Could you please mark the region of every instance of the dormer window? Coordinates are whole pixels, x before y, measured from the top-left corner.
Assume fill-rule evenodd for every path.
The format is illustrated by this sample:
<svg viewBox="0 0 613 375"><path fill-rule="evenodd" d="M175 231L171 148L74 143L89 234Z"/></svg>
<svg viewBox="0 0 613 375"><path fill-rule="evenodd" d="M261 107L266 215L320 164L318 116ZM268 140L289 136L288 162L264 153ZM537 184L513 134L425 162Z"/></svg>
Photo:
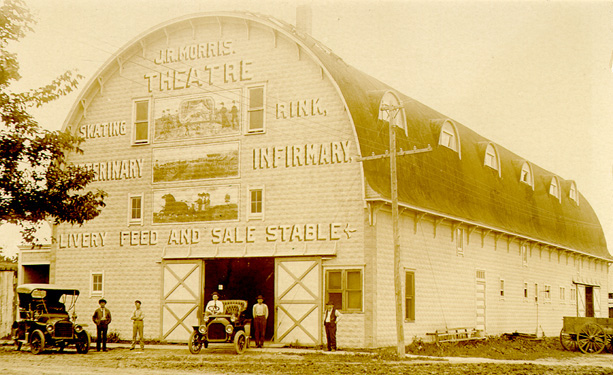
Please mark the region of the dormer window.
<svg viewBox="0 0 613 375"><path fill-rule="evenodd" d="M389 123L391 118L391 124L400 128L404 131L405 135L407 135L407 129L404 109L401 105L400 101L396 95L390 91L387 91L383 96L380 103L379 114L378 119Z"/></svg>
<svg viewBox="0 0 613 375"><path fill-rule="evenodd" d="M577 188L575 182L571 182L571 185L569 191L569 198L573 201L578 205L579 204L578 193Z"/></svg>
<svg viewBox="0 0 613 375"><path fill-rule="evenodd" d="M549 194L553 196L559 200L561 200L560 188L560 184L558 179L555 175L551 180L549 190Z"/></svg>
<svg viewBox="0 0 613 375"><path fill-rule="evenodd" d="M528 162L524 162L524 163L521 170L520 177L520 181L530 186L534 189L534 180L531 166Z"/></svg>
<svg viewBox="0 0 613 375"><path fill-rule="evenodd" d="M451 121L447 120L443 124L441 130L439 138L439 144L452 150L458 153L461 158L460 149L460 142L457 130L454 124Z"/></svg>
<svg viewBox="0 0 613 375"><path fill-rule="evenodd" d="M484 165L489 167L497 171L500 177L500 171L501 173L500 167L500 163L499 159L498 154L495 147L490 143L487 147L485 152L484 161Z"/></svg>

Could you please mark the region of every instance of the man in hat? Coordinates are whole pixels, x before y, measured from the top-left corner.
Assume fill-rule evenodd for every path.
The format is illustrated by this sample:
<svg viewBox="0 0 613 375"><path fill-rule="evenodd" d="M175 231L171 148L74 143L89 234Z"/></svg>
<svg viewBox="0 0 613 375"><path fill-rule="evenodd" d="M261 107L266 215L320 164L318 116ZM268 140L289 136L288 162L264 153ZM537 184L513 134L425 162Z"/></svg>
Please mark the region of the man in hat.
<svg viewBox="0 0 613 375"><path fill-rule="evenodd" d="M133 322L133 338L130 350L132 350L135 348L137 337L137 335L140 335L140 346L141 350L144 350L144 341L143 337L144 323L144 314L141 308L141 301L136 299L135 304L135 308L132 315L131 319Z"/></svg>
<svg viewBox="0 0 613 375"><path fill-rule="evenodd" d="M97 327L97 331L96 350L100 351L102 345L102 349L105 353L107 350L106 346L108 326L111 322L111 313L106 306L107 301L104 299L100 299L99 302L100 307L97 309L95 311L92 318Z"/></svg>
<svg viewBox="0 0 613 375"><path fill-rule="evenodd" d="M212 295L212 300L207 303L205 310L205 314L210 314L215 315L224 313L224 309L223 302L218 300L219 298L219 293L217 292L213 292Z"/></svg>
<svg viewBox="0 0 613 375"><path fill-rule="evenodd" d="M253 312L255 331L255 340L257 348L262 348L264 342L266 329L266 325L267 319L269 314L267 305L263 303L264 299L262 295L258 295L257 299L257 303L253 307Z"/></svg>
<svg viewBox="0 0 613 375"><path fill-rule="evenodd" d="M327 351L336 351L336 332L337 324L341 318L341 314L335 307L334 302L329 301L326 303L326 307L324 315L324 325L326 333L327 343Z"/></svg>

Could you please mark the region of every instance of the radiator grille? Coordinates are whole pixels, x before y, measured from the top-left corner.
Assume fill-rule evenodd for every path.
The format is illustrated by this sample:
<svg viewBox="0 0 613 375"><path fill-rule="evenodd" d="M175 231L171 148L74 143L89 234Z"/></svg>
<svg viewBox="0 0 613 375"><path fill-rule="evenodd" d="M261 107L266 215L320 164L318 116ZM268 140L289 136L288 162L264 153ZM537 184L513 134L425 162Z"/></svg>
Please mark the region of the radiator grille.
<svg viewBox="0 0 613 375"><path fill-rule="evenodd" d="M225 340L227 336L226 337L225 326L221 323L211 323L208 327L208 340L212 341L213 340Z"/></svg>
<svg viewBox="0 0 613 375"><path fill-rule="evenodd" d="M60 338L72 338L73 332L73 328L72 323L64 321L60 321L55 324L55 337Z"/></svg>

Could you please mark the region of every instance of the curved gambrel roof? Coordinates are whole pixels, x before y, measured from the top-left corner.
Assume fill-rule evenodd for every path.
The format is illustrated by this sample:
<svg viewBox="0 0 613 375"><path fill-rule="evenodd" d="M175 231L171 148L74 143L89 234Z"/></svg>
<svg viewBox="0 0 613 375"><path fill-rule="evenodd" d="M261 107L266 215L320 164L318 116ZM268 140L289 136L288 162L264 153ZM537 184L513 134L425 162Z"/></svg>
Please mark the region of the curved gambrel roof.
<svg viewBox="0 0 613 375"><path fill-rule="evenodd" d="M449 217L598 257L612 259L608 252L603 231L596 214L583 196L579 194L579 205L567 197L571 181L561 179L562 202L549 194L549 184L554 174L531 163L534 176L534 189L520 181L520 171L525 159L496 144L496 150L500 159L501 177L498 172L484 165L483 160L486 145L492 142L463 125L408 97L398 93L389 86L347 64L330 50L308 35L298 32L292 25L267 16L244 12L221 12L186 16L154 27L128 43L104 64L85 87L64 124L64 129L87 109L87 105L96 94L103 90L105 79L121 68L122 62L137 54L142 54L149 41L168 36L177 27L193 27L198 21L217 22L221 31L226 18L243 21L247 29L256 24L271 28L274 36L283 35L293 41L303 51L321 65L322 74L328 75L346 106L354 127L359 149L363 156L384 153L388 148L388 128L386 122L378 120L380 100L387 90L396 92L404 108L407 121L407 135L402 131L397 131L398 147L406 150L415 147L433 146L433 152L398 158L398 195L402 205ZM361 162L369 198L385 200L390 199L389 164L387 158ZM454 124L461 142L461 158L451 149L438 145L440 131L444 122L450 120Z"/></svg>

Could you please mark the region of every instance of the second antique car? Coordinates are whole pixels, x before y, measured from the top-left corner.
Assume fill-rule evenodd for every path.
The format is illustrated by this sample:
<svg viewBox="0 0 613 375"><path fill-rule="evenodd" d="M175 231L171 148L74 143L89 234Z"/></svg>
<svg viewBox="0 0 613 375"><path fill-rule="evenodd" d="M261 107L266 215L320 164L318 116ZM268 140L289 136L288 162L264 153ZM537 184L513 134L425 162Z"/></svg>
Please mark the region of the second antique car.
<svg viewBox="0 0 613 375"><path fill-rule="evenodd" d="M56 348L61 351L66 347L74 344L77 352L84 354L88 352L90 347L90 335L84 330L84 325L76 324L75 306L79 295L79 289L65 288L49 284L23 284L16 287L19 300L19 309L18 318L13 324L13 338L16 349L20 350L23 344L29 345L32 354L38 354L47 348Z"/></svg>
<svg viewBox="0 0 613 375"><path fill-rule="evenodd" d="M203 347L208 348L209 343L228 343L233 344L236 353L241 354L248 348L250 339L251 319L245 318L245 311L247 307L247 301L243 300L222 300L224 310L222 314L214 314L204 313L201 324L197 326L193 326L193 331L188 342L189 350L193 355L199 353Z"/></svg>

